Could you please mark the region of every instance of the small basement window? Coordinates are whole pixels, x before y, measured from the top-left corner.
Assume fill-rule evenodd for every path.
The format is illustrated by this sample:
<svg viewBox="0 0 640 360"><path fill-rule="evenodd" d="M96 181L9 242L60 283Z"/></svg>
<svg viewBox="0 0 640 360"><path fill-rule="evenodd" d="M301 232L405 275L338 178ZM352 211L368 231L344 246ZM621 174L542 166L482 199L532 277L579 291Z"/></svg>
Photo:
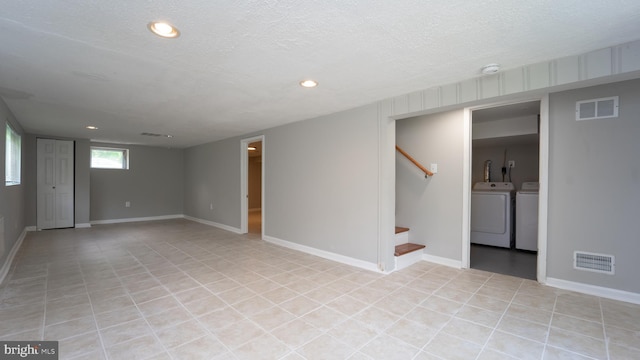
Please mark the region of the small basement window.
<svg viewBox="0 0 640 360"><path fill-rule="evenodd" d="M5 161L5 186L20 185L21 183L21 137L7 122L6 127L6 139L5 146L6 144L5 153L6 158Z"/></svg>
<svg viewBox="0 0 640 360"><path fill-rule="evenodd" d="M129 150L120 148L95 147L91 147L91 168L114 169L129 169Z"/></svg>

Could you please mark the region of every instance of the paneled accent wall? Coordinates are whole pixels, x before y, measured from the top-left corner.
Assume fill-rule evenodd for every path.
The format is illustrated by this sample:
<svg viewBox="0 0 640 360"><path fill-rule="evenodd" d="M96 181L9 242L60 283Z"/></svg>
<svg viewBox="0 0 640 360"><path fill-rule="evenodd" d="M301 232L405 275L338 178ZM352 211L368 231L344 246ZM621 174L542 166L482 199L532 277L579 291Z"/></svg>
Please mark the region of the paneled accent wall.
<svg viewBox="0 0 640 360"><path fill-rule="evenodd" d="M538 90L621 74L640 71L640 40L583 54L520 67L503 71L497 74L480 77L456 83L439 86L381 101L381 103L389 103L381 106L391 108L391 116L398 117L405 114L419 113L424 111L482 100L531 91Z"/></svg>

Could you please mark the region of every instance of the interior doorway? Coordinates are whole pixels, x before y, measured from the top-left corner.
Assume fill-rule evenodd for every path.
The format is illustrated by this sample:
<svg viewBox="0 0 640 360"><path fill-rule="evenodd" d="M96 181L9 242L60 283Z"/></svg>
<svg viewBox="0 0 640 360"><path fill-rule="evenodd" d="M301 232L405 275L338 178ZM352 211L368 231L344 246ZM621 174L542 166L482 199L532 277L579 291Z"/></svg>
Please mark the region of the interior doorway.
<svg viewBox="0 0 640 360"><path fill-rule="evenodd" d="M37 138L37 145L37 230L48 229L75 227L74 192L74 179L75 145L74 141L68 141Z"/></svg>
<svg viewBox="0 0 640 360"><path fill-rule="evenodd" d="M261 235L262 231L262 190L261 186L262 182L262 142L260 141L249 143L248 150L247 194L248 196L248 233Z"/></svg>
<svg viewBox="0 0 640 360"><path fill-rule="evenodd" d="M241 208L242 214L241 228L242 232L258 236L262 239L264 232L264 176L264 135L241 140L242 168L242 204Z"/></svg>
<svg viewBox="0 0 640 360"><path fill-rule="evenodd" d="M470 264L471 268L530 279L537 280L538 252L538 192L540 180L540 125L541 101L537 100L474 110L471 114L471 141Z"/></svg>

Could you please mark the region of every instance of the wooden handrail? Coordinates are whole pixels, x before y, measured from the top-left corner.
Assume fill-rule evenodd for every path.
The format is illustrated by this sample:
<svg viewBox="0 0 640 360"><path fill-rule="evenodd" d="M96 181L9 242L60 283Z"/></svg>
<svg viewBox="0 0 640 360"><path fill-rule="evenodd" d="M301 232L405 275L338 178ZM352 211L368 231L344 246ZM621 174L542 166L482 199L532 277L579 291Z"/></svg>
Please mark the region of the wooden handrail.
<svg viewBox="0 0 640 360"><path fill-rule="evenodd" d="M396 150L398 151L421 170L425 173L425 177L432 176L434 176L432 172L428 170L417 161L397 145L396 146Z"/></svg>

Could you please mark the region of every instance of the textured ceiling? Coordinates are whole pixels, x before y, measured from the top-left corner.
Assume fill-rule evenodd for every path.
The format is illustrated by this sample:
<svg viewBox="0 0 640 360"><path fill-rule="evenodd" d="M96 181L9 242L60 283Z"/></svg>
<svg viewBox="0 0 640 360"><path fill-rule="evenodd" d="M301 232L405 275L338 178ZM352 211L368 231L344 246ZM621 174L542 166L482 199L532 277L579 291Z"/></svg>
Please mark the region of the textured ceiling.
<svg viewBox="0 0 640 360"><path fill-rule="evenodd" d="M436 0L245 1L231 0L153 1L24 0L3 2L0 14L0 94L28 133L92 139L100 141L184 147L226 138L367 104L381 99L479 76L479 69L487 63L498 62L506 69L581 53L639 39L640 35L640 1L634 0L484 0ZM150 33L145 26L152 20L165 20L179 27L182 35L176 39L162 39ZM321 84L315 89L301 88L298 81L311 77ZM175 135L171 138L139 136L143 132ZM90 132L85 125L99 126L99 130Z"/></svg>

